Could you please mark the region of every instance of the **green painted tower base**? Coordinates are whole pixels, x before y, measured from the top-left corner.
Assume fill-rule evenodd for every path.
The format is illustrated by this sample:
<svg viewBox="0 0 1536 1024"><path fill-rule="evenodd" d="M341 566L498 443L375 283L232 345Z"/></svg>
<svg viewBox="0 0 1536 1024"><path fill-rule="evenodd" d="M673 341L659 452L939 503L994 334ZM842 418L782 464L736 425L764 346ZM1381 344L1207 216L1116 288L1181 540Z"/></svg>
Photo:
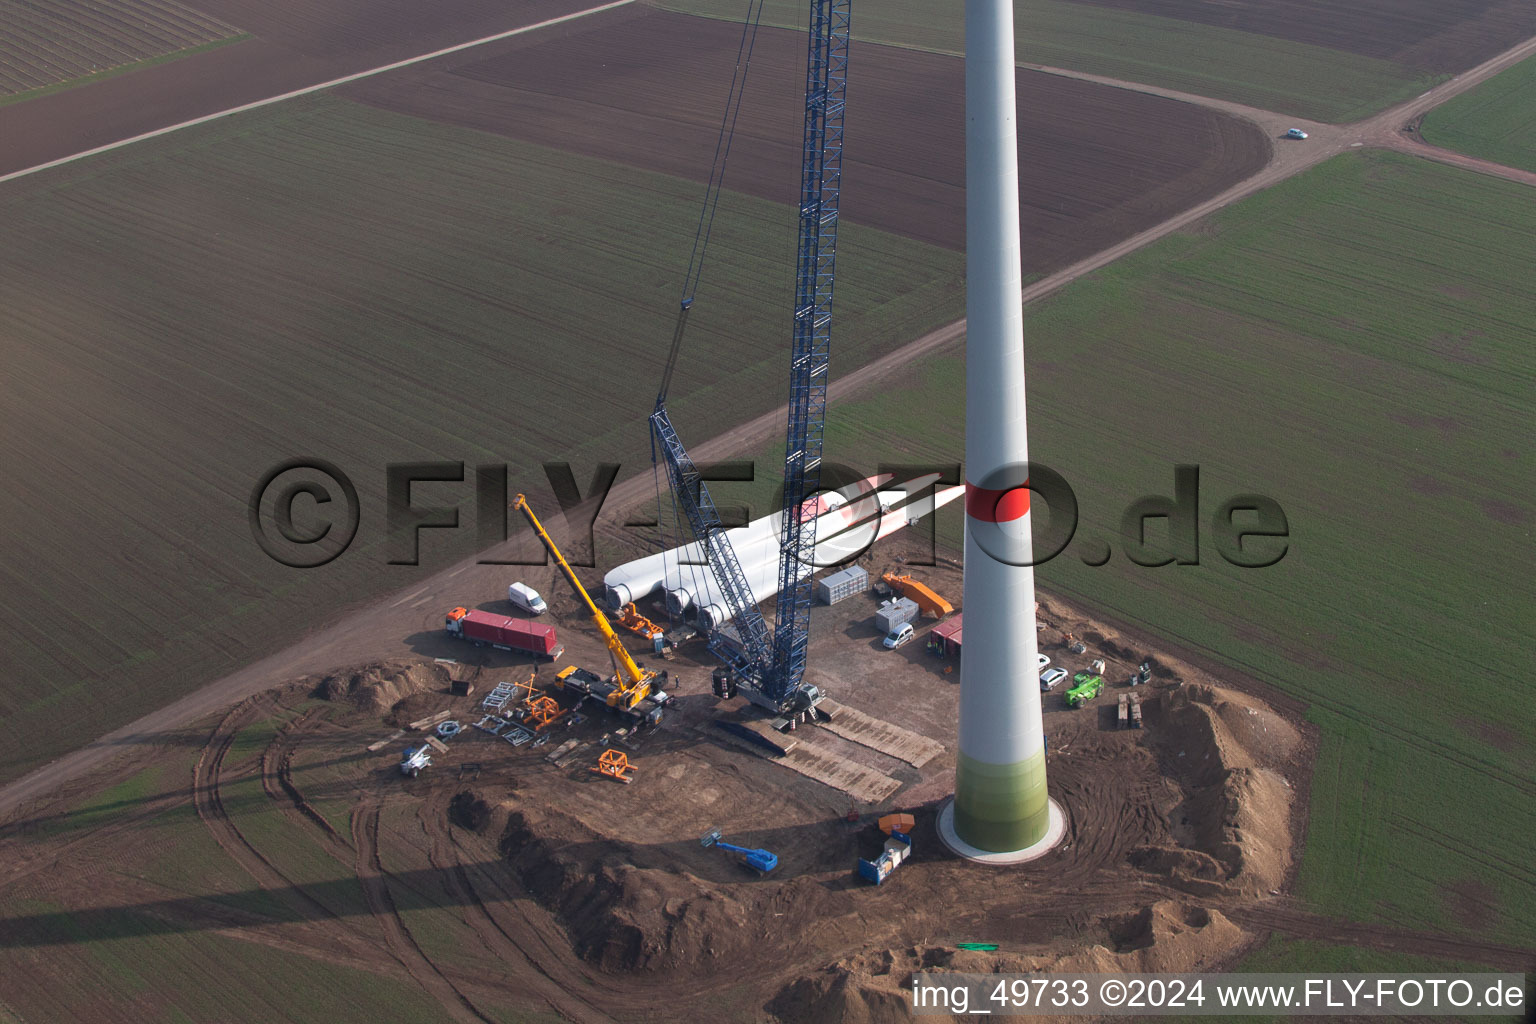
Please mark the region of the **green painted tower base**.
<svg viewBox="0 0 1536 1024"><path fill-rule="evenodd" d="M1046 836L1049 829L1045 752L1043 747L1033 756L1011 764L994 764L975 759L962 751L957 760L954 809L956 834L972 847L993 852L1015 851L1033 846Z"/></svg>
<svg viewBox="0 0 1536 1024"><path fill-rule="evenodd" d="M999 865L1019 864L1034 860L1046 854L1060 842L1066 831L1065 814L1056 802L1047 798L1045 811L1046 829L1042 837L1032 844L1021 848L999 851L979 848L961 838L955 829L956 800L949 800L940 811L937 825L940 837L947 847L958 856L981 863Z"/></svg>

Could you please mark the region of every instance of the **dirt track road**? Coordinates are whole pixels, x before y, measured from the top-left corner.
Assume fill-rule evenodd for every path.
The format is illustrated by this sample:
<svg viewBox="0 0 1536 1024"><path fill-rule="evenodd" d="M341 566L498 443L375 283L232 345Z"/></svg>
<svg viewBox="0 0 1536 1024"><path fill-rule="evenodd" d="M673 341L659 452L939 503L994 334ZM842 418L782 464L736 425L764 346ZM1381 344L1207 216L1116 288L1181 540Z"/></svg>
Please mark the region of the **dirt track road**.
<svg viewBox="0 0 1536 1024"><path fill-rule="evenodd" d="M602 5L561 15L371 68L328 79L249 102L225 108L66 155L0 174L0 184L187 128L314 93L338 87L491 43L519 36L634 3L636 0L610 0ZM0 120L0 133L15 138L29 138L35 134L22 125ZM256 54L259 64L271 58L256 47L248 47L236 55L236 61L246 54ZM293 70L298 73L321 68L324 63L299 63ZM6 116L18 116L26 106L18 104ZM253 77L264 78L259 67L253 69ZM0 158L1 168L7 158ZM269 67L265 74L273 74Z"/></svg>
<svg viewBox="0 0 1536 1024"><path fill-rule="evenodd" d="M5 786L0 792L0 816L6 816L153 737L215 713L244 698L291 679L344 666L408 653L401 639L431 623L464 592L492 592L505 584L505 569L468 560L439 573L408 594L395 594L347 614L288 648L218 680ZM1426 156L1425 147L1403 140L1402 126L1536 51L1536 36L1410 101L1354 125L1310 125L1313 137L1305 142L1275 145L1275 157L1264 170L1209 200L1025 288L1025 303L1044 297L1075 280L1243 198L1278 183L1348 149L1361 146L1384 146ZM966 328L963 320L930 333L832 382L831 399L840 400L865 390L916 359L959 342ZM781 429L787 412L782 407L698 445L692 452L697 459L718 460L762 447ZM1250 118L1269 128L1306 122L1237 105L1130 83L1093 79L1117 87L1151 92L1211 106ZM637 505L653 494L653 483L648 475L628 478L614 487L604 506L610 516ZM556 535L563 532L558 521L550 523ZM1050 69L1039 69L1052 74L1077 74Z"/></svg>

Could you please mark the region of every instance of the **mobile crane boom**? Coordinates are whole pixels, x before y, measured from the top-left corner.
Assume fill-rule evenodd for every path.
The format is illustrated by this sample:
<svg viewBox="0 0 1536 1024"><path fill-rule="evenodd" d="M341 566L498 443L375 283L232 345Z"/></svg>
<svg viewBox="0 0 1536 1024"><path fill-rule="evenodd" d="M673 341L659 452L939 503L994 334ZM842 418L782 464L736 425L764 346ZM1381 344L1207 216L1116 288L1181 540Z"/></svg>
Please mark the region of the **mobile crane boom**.
<svg viewBox="0 0 1536 1024"><path fill-rule="evenodd" d="M573 589L585 604L605 639L614 667L616 680L619 684L619 705L626 709L631 708L649 696L656 674L642 669L633 659L603 613L593 601L532 510L523 494L519 494L512 506L522 513L554 559Z"/></svg>

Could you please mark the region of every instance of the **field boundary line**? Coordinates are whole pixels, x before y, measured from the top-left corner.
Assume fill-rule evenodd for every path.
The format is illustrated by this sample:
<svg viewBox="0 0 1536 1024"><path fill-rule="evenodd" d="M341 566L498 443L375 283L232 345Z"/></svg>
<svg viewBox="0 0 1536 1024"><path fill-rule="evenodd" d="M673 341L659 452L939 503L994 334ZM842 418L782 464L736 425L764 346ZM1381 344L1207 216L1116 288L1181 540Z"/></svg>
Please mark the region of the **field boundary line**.
<svg viewBox="0 0 1536 1024"><path fill-rule="evenodd" d="M0 176L0 184L187 128L211 122L223 118L340 86L480 46L632 4L637 0L612 0L605 4L454 45L371 69L351 74L202 116L9 173Z"/></svg>

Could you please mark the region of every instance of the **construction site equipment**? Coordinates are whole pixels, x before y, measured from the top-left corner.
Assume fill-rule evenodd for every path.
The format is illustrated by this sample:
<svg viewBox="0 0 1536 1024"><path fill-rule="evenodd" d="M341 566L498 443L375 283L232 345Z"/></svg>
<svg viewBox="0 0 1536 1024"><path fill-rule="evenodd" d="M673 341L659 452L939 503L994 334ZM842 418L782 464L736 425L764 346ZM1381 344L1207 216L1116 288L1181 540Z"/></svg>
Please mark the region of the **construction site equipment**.
<svg viewBox="0 0 1536 1024"><path fill-rule="evenodd" d="M502 739L515 747L523 745L536 738L533 733L519 726L513 726L501 735Z"/></svg>
<svg viewBox="0 0 1536 1024"><path fill-rule="evenodd" d="M1090 664L1090 669L1093 673L1101 675L1105 673L1106 669L1106 665L1104 659L1094 659ZM1048 665L1048 658L1046 662Z"/></svg>
<svg viewBox="0 0 1536 1024"><path fill-rule="evenodd" d="M662 709L669 698L656 684L665 681L667 674L642 669L632 658L604 614L594 602L532 510L523 494L519 494L512 506L520 511L540 538L579 598L583 601L606 643L614 670L611 687L604 688L601 681L586 686L583 699L594 698L601 700L606 707L641 724L658 724L662 716ZM562 685L569 689L576 689L568 681L575 673L562 673Z"/></svg>
<svg viewBox="0 0 1536 1024"><path fill-rule="evenodd" d="M445 739L450 739L458 735L462 728L462 724L455 720L448 720L439 723L436 729L438 737Z"/></svg>
<svg viewBox="0 0 1536 1024"><path fill-rule="evenodd" d="M445 631L451 636L469 641L476 646L491 646L505 650L526 653L550 660L557 660L563 653L563 646L559 644L554 626L527 620L461 607L450 610L445 620Z"/></svg>
<svg viewBox="0 0 1536 1024"><path fill-rule="evenodd" d="M888 634L899 626L910 623L917 617L919 610L918 604L909 598L904 597L882 603L875 614L875 626L881 633Z"/></svg>
<svg viewBox="0 0 1536 1024"><path fill-rule="evenodd" d="M531 673L527 679L519 681L500 681L482 700L482 708L495 713L501 711L509 704L515 705L534 697L538 692L534 682L536 674Z"/></svg>
<svg viewBox="0 0 1536 1024"><path fill-rule="evenodd" d="M661 722L663 706L670 701L664 691L654 690L650 696L631 707L625 707L622 699L616 702L612 698L621 688L615 677L605 679L585 669L569 667L557 674L557 679L564 690L577 696L579 700L590 699L603 705L605 709L639 725L654 726Z"/></svg>
<svg viewBox="0 0 1536 1024"><path fill-rule="evenodd" d="M1118 697L1117 721L1120 728L1127 728L1129 725L1129 708L1128 695L1122 692Z"/></svg>
<svg viewBox="0 0 1536 1024"><path fill-rule="evenodd" d="M579 739L570 739L562 743L553 751L545 755L547 761L554 762L572 751L579 745L584 745Z"/></svg>
<svg viewBox="0 0 1536 1024"><path fill-rule="evenodd" d="M902 832L910 835L915 825L915 820L912 815L903 813L896 813L881 817L877 823L880 830L886 835L890 835L894 832Z"/></svg>
<svg viewBox="0 0 1536 1024"><path fill-rule="evenodd" d="M407 747L402 757L399 767L401 773L412 778L417 777L423 769L431 765L430 748L424 744L420 746Z"/></svg>
<svg viewBox="0 0 1536 1024"><path fill-rule="evenodd" d="M500 711L512 699L514 683L508 681L501 681L482 700L482 708L491 711Z"/></svg>
<svg viewBox="0 0 1536 1024"><path fill-rule="evenodd" d="M674 503L686 519L721 594L730 620L710 630L710 649L739 676L740 692L754 703L780 715L814 709L824 695L804 680L809 634L818 503L807 499L820 490L831 337L849 35L849 0L810 0L800 196L798 204L799 231L780 528L778 588L774 629L768 627L700 472L672 425L666 402L696 286L695 267L702 269L709 223L702 219L651 421L653 460L666 473ZM707 214L718 199L734 118L727 118L717 148L718 175L713 167L704 200ZM726 110L741 104L734 79Z"/></svg>
<svg viewBox="0 0 1536 1024"><path fill-rule="evenodd" d="M882 852L875 861L859 859L857 866L858 874L877 885L881 885L890 875L911 853L912 841L909 835L899 830L892 830L885 841Z"/></svg>
<svg viewBox="0 0 1536 1024"><path fill-rule="evenodd" d="M615 617L620 626L645 638L653 641L658 637L664 636L665 632L662 627L640 613L633 602L623 605L618 611Z"/></svg>
<svg viewBox="0 0 1536 1024"><path fill-rule="evenodd" d="M508 720L492 715L487 715L474 725L475 728L493 735L499 735L501 731L511 724Z"/></svg>
<svg viewBox="0 0 1536 1024"><path fill-rule="evenodd" d="M396 731L389 736L370 744L366 748L368 752L378 752L395 741L403 735L405 730L401 729Z"/></svg>
<svg viewBox="0 0 1536 1024"><path fill-rule="evenodd" d="M868 590L868 572L860 566L853 565L826 576L817 585L817 598L826 604L831 605Z"/></svg>
<svg viewBox="0 0 1536 1024"><path fill-rule="evenodd" d="M456 679L450 682L450 694L453 696L461 696L466 697L472 695L475 689L474 683L467 679Z"/></svg>
<svg viewBox="0 0 1536 1024"><path fill-rule="evenodd" d="M960 654L962 644L963 622L963 613L935 627L930 631L927 646L928 651L941 657L954 657Z"/></svg>
<svg viewBox="0 0 1536 1024"><path fill-rule="evenodd" d="M1103 684L1102 676L1097 675L1087 672L1077 672L1073 678L1074 686L1066 691L1065 698L1069 707L1076 708L1099 695Z"/></svg>
<svg viewBox="0 0 1536 1024"><path fill-rule="evenodd" d="M442 753L448 753L448 746L440 739L436 736L428 735L425 739L426 744L438 751Z"/></svg>
<svg viewBox="0 0 1536 1024"><path fill-rule="evenodd" d="M884 573L880 579L895 592L903 595L917 604L922 615L934 618L942 618L953 613L953 605L925 584L908 574Z"/></svg>
<svg viewBox="0 0 1536 1024"><path fill-rule="evenodd" d="M720 829L713 829L700 838L701 845L707 848L713 846L738 854L742 863L762 874L767 874L777 868L778 860L775 854L760 848L747 848L723 841Z"/></svg>
<svg viewBox="0 0 1536 1024"><path fill-rule="evenodd" d="M407 728L414 731L418 731L435 725L450 717L452 713L451 709L445 709L423 718L412 722L408 724Z"/></svg>
<svg viewBox="0 0 1536 1024"><path fill-rule="evenodd" d="M599 757L597 765L591 768L593 772L626 784L633 782L633 777L630 773L637 770L629 761L627 755L623 752L609 749L604 751Z"/></svg>
<svg viewBox="0 0 1536 1024"><path fill-rule="evenodd" d="M956 943L956 949L968 951L995 951L1000 947L995 943L969 942Z"/></svg>
<svg viewBox="0 0 1536 1024"><path fill-rule="evenodd" d="M1142 700L1140 694L1132 694L1130 697L1130 724L1131 728L1139 729L1142 728Z"/></svg>
<svg viewBox="0 0 1536 1024"><path fill-rule="evenodd" d="M458 780L464 780L468 775L471 780L477 778L482 770L482 764L478 762L467 762L459 764L458 775Z"/></svg>
<svg viewBox="0 0 1536 1024"><path fill-rule="evenodd" d="M552 698L545 694L528 700L522 714L522 722L535 733L541 733L569 713Z"/></svg>

